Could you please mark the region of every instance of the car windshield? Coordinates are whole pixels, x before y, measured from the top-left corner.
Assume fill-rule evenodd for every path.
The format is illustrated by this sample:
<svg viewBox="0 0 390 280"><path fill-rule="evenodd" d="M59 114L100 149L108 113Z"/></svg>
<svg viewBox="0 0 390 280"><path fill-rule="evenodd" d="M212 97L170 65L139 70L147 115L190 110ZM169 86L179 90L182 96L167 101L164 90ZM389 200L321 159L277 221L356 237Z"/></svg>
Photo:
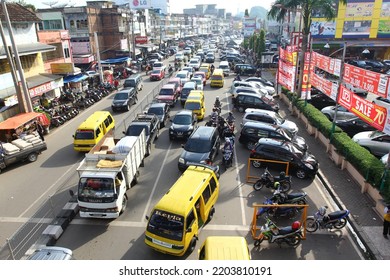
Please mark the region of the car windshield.
<svg viewBox="0 0 390 280"><path fill-rule="evenodd" d="M214 75L210 78L213 80L222 80L222 76L216 75Z"/></svg>
<svg viewBox="0 0 390 280"><path fill-rule="evenodd" d="M197 85L201 85L203 82L201 78L197 79L190 79L195 82L196 82Z"/></svg>
<svg viewBox="0 0 390 280"><path fill-rule="evenodd" d="M279 128L275 131L282 135L287 139L291 141L291 139L292 141L294 137L293 136L289 131L282 128Z"/></svg>
<svg viewBox="0 0 390 280"><path fill-rule="evenodd" d="M199 139L192 139L189 141L187 141L184 147L185 150L189 152L200 153L206 153L210 151L211 149L211 143L209 140Z"/></svg>
<svg viewBox="0 0 390 280"><path fill-rule="evenodd" d="M76 131L75 135L75 139L78 140L83 140L94 139L94 131L92 130L79 130L77 131Z"/></svg>
<svg viewBox="0 0 390 280"><path fill-rule="evenodd" d="M164 111L162 107L151 107L150 109L149 107L148 114L163 115L164 113Z"/></svg>
<svg viewBox="0 0 390 280"><path fill-rule="evenodd" d="M114 96L114 100L124 100L128 99L128 93L126 92L119 92Z"/></svg>
<svg viewBox="0 0 390 280"><path fill-rule="evenodd" d="M284 123L285 121L285 119L280 115L281 114L275 113L275 118L278 125L280 125Z"/></svg>
<svg viewBox="0 0 390 280"><path fill-rule="evenodd" d="M191 124L192 121L192 117L188 115L176 115L173 120L174 125L175 124L182 125L187 125Z"/></svg>
<svg viewBox="0 0 390 280"><path fill-rule="evenodd" d="M157 74L157 75L161 73L161 71L159 70L154 70L150 73L153 74Z"/></svg>
<svg viewBox="0 0 390 280"><path fill-rule="evenodd" d="M109 178L81 178L79 182L78 193L80 197L85 198L113 198L115 190L114 185L113 179Z"/></svg>
<svg viewBox="0 0 390 280"><path fill-rule="evenodd" d="M162 88L159 93L159 95L174 95L174 93L172 89L166 89Z"/></svg>
<svg viewBox="0 0 390 280"><path fill-rule="evenodd" d="M371 138L379 137L380 136L385 135L383 132L379 131L374 131L368 136Z"/></svg>
<svg viewBox="0 0 390 280"><path fill-rule="evenodd" d="M185 104L185 107L183 108L190 110L200 110L200 103L198 102L188 102L188 100Z"/></svg>
<svg viewBox="0 0 390 280"><path fill-rule="evenodd" d="M158 236L172 240L176 240L178 241L182 240L183 236L184 226L184 217L179 215L170 213L160 210L155 210L151 216L148 223L147 228L148 231Z"/></svg>
<svg viewBox="0 0 390 280"><path fill-rule="evenodd" d="M176 76L177 77L182 79L187 78L187 75L184 73L177 73Z"/></svg>
<svg viewBox="0 0 390 280"><path fill-rule="evenodd" d="M285 148L291 152L291 153L295 155L299 158L302 159L305 153L293 144L291 143L286 143L282 146Z"/></svg>
<svg viewBox="0 0 390 280"><path fill-rule="evenodd" d="M139 136L141 133L144 128L147 136L148 135L150 134L148 125L134 125L134 124L129 126L126 132L126 136Z"/></svg>

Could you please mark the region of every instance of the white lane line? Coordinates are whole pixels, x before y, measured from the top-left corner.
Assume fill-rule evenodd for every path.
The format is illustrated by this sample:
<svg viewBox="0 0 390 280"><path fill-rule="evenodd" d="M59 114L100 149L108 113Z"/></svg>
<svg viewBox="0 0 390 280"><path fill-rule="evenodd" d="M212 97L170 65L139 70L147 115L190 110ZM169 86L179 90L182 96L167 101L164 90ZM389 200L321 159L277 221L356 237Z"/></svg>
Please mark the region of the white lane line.
<svg viewBox="0 0 390 280"><path fill-rule="evenodd" d="M234 153L235 168L236 174L236 180L238 184L237 186L238 186L240 202L241 214L242 221L242 225L245 226L247 225L245 213L245 204L243 195L242 191L242 187L243 185L240 179L240 175L239 172L237 155L236 146L236 140L235 138ZM230 112L230 106L229 102L227 102L228 112ZM228 92L227 93L226 91L225 96L228 101Z"/></svg>
<svg viewBox="0 0 390 280"><path fill-rule="evenodd" d="M163 161L162 163L152 190L147 203L143 214L141 218L142 219L141 221L142 223L145 217L149 212L150 211L149 209L151 202L153 196L156 189L163 169L167 160L168 155L171 149L172 143L172 141L169 146Z"/></svg>
<svg viewBox="0 0 390 280"><path fill-rule="evenodd" d="M74 169L76 165L79 165L79 161L74 164L61 176L48 188L46 192L42 193L35 201L35 202L30 205L26 210L19 215L19 217L21 217L25 215L31 208L33 208L36 203L41 200L44 196L47 197L49 192L54 188L57 187L58 182L62 180L68 173Z"/></svg>

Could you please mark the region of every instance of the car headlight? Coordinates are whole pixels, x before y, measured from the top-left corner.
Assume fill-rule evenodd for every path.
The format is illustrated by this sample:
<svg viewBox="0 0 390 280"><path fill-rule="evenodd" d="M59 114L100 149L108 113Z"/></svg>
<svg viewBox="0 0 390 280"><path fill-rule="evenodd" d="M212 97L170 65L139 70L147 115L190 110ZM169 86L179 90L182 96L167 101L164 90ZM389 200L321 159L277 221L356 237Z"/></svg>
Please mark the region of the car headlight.
<svg viewBox="0 0 390 280"><path fill-rule="evenodd" d="M123 105L127 105L127 101L123 102L122 106Z"/></svg>
<svg viewBox="0 0 390 280"><path fill-rule="evenodd" d="M185 164L185 160L183 158L179 158L179 163L181 164Z"/></svg>
<svg viewBox="0 0 390 280"><path fill-rule="evenodd" d="M305 166L310 169L313 170L314 169L312 165L308 163L305 163Z"/></svg>

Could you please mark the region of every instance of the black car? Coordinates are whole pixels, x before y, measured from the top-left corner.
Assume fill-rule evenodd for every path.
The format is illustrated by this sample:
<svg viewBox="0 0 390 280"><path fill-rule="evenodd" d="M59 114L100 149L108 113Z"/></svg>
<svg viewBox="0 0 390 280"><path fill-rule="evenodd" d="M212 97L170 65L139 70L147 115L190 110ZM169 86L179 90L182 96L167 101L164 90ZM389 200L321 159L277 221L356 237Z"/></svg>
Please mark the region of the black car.
<svg viewBox="0 0 390 280"><path fill-rule="evenodd" d="M367 131L372 131L376 130L376 129L358 117L353 118L345 120L336 120L336 125L340 128L352 138L354 135L360 132Z"/></svg>
<svg viewBox="0 0 390 280"><path fill-rule="evenodd" d="M152 147L152 143L157 139L158 139L160 122L156 115L138 114L134 120L130 124L125 132L122 132L127 136L139 136L143 130L145 130L146 142L147 145L146 150L146 156L150 155Z"/></svg>
<svg viewBox="0 0 390 280"><path fill-rule="evenodd" d="M183 145L184 150L183 151L179 158L178 165L178 169L181 171L185 171L191 162L200 163L205 163L208 161L214 161L217 154L218 156L221 141L219 135L217 127L202 126L198 126L190 136L187 141L185 145Z"/></svg>
<svg viewBox="0 0 390 280"><path fill-rule="evenodd" d="M259 109L263 109L278 112L279 108L278 104L274 101L266 98L267 97L262 97L257 94L249 93L245 92L241 92L237 94L237 96L233 98L233 106L241 113L246 112L244 111L248 108Z"/></svg>
<svg viewBox="0 0 390 280"><path fill-rule="evenodd" d="M111 106L113 112L122 110L129 111L132 105L137 103L137 91L133 88L126 88L122 90L117 92L114 97Z"/></svg>
<svg viewBox="0 0 390 280"><path fill-rule="evenodd" d="M196 127L197 118L195 113L194 115L191 110L181 110L171 119L171 123L172 123L169 129L169 136L170 140L179 139L183 139L187 140L188 138L192 133Z"/></svg>
<svg viewBox="0 0 390 280"><path fill-rule="evenodd" d="M365 60L365 63L370 66L372 67L372 71L380 73L386 73L386 71L390 68L389 66L385 64L380 61L374 60Z"/></svg>
<svg viewBox="0 0 390 280"><path fill-rule="evenodd" d="M304 152L294 144L291 142L279 139L261 138L253 149L250 154L250 158L261 159L261 160L252 160L252 166L256 168L269 166L269 167L277 169L285 170L286 166L285 164L281 163L265 161L263 160L269 160L289 163L289 170L298 178L302 179L311 177L312 179L317 173L319 168L319 164L316 158L310 152L306 151Z"/></svg>
<svg viewBox="0 0 390 280"><path fill-rule="evenodd" d="M304 138L292 133L286 129L281 127L277 125L267 123L255 122L246 122L243 126L241 130L239 138L239 142L244 145L250 150L255 146L259 139L264 138L280 139L292 142L298 146L302 151L306 151L308 147Z"/></svg>
<svg viewBox="0 0 390 280"><path fill-rule="evenodd" d="M208 63L214 63L215 61L215 56L212 54L207 54L206 57L205 62Z"/></svg>
<svg viewBox="0 0 390 280"><path fill-rule="evenodd" d="M313 87L311 91L311 95L310 99L307 99L308 104L309 103L319 110L323 109L323 108L328 106L332 106L336 105L336 102L331 98L325 94L318 90L314 88Z"/></svg>
<svg viewBox="0 0 390 280"><path fill-rule="evenodd" d="M152 103L149 107L146 112L148 114L152 114L156 115L159 119L160 123L160 128L166 127L165 126L167 122L170 117L170 108L169 104L165 103L161 102L163 103Z"/></svg>
<svg viewBox="0 0 390 280"><path fill-rule="evenodd" d="M258 69L254 66L247 64L236 64L235 67L234 72L243 76L250 76L255 74L257 70Z"/></svg>
<svg viewBox="0 0 390 280"><path fill-rule="evenodd" d="M368 70L372 70L373 68L363 60L351 60L347 62L348 64L361 68Z"/></svg>

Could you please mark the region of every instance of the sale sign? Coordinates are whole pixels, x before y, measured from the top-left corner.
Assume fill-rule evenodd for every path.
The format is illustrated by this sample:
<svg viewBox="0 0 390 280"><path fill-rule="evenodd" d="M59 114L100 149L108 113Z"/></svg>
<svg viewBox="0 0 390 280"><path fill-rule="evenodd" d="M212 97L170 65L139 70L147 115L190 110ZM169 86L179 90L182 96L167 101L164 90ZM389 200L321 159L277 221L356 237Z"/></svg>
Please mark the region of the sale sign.
<svg viewBox="0 0 390 280"><path fill-rule="evenodd" d="M387 116L387 112L386 108L374 104L370 101L363 98L357 95L353 92L341 85L340 88L338 103L345 108L372 126L381 131L385 130L384 129Z"/></svg>
<svg viewBox="0 0 390 280"><path fill-rule="evenodd" d="M285 87L289 90L292 91L294 87L293 85L295 74L295 67L294 67L287 63L281 60L279 60L278 67L278 83Z"/></svg>
<svg viewBox="0 0 390 280"><path fill-rule="evenodd" d="M338 76L340 76L341 70L341 61L342 60L333 58L314 52L312 52L312 63L314 63L316 67L321 69L331 74Z"/></svg>
<svg viewBox="0 0 390 280"><path fill-rule="evenodd" d="M284 50L283 48L279 48L279 53L280 59L290 63L290 64L295 65L296 60L297 56L297 54L296 52L292 52L290 48L290 50Z"/></svg>
<svg viewBox="0 0 390 280"><path fill-rule="evenodd" d="M315 73L311 73L310 80L311 85L319 90L323 93L330 97L334 100L336 101L337 90L338 88L338 84L331 81Z"/></svg>
<svg viewBox="0 0 390 280"><path fill-rule="evenodd" d="M378 73L354 66L346 63L344 66L344 70L343 81L356 87L365 90L374 94L385 98L389 98L390 94L390 76Z"/></svg>

